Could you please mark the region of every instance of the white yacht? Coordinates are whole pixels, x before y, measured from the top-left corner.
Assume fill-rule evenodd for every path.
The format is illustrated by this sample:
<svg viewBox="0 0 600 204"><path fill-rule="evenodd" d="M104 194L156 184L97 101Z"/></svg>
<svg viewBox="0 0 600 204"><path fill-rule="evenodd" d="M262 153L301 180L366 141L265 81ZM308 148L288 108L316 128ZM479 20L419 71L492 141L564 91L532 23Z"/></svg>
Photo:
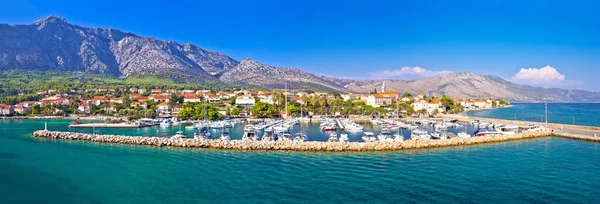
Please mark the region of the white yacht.
<svg viewBox="0 0 600 204"><path fill-rule="evenodd" d="M229 133L230 132L223 132L221 135L220 139L223 141L227 141L231 140Z"/></svg>
<svg viewBox="0 0 600 204"><path fill-rule="evenodd" d="M379 141L386 141L384 142L392 141L394 140L391 133L389 129L384 128L377 137Z"/></svg>
<svg viewBox="0 0 600 204"><path fill-rule="evenodd" d="M293 141L292 135L290 133L286 131L287 132L283 132L281 135L281 137L279 137L279 140L284 141Z"/></svg>
<svg viewBox="0 0 600 204"><path fill-rule="evenodd" d="M448 137L446 133L440 132L433 132L431 133L430 134L432 139L436 139L441 140L448 139Z"/></svg>
<svg viewBox="0 0 600 204"><path fill-rule="evenodd" d="M328 138L328 142L337 142L339 141L338 136L335 132L332 132L330 135L329 140Z"/></svg>
<svg viewBox="0 0 600 204"><path fill-rule="evenodd" d="M373 142L377 141L377 138L373 132L364 132L362 137L363 141L368 142Z"/></svg>
<svg viewBox="0 0 600 204"><path fill-rule="evenodd" d="M300 133L296 133L294 138L293 141L296 142L303 142L307 140L307 136L304 134Z"/></svg>
<svg viewBox="0 0 600 204"><path fill-rule="evenodd" d="M173 139L179 139L186 138L186 137L183 133L183 131L177 131L175 135L170 138Z"/></svg>
<svg viewBox="0 0 600 204"><path fill-rule="evenodd" d="M457 135L458 137L463 138L471 138L471 135L467 133L463 132L459 132Z"/></svg>
<svg viewBox="0 0 600 204"><path fill-rule="evenodd" d="M264 133L261 140L264 141L274 141L275 139L273 132L273 129L271 128L266 128L264 131Z"/></svg>
<svg viewBox="0 0 600 204"><path fill-rule="evenodd" d="M431 139L431 135L426 131L421 129L416 129L412 131L411 132L411 140L424 140Z"/></svg>
<svg viewBox="0 0 600 204"><path fill-rule="evenodd" d="M245 141L255 141L257 140L256 131L255 127L252 125L246 125L244 128L244 133L242 137L242 140Z"/></svg>
<svg viewBox="0 0 600 204"><path fill-rule="evenodd" d="M348 134L346 133L341 133L339 139L341 142L348 142L349 140Z"/></svg>

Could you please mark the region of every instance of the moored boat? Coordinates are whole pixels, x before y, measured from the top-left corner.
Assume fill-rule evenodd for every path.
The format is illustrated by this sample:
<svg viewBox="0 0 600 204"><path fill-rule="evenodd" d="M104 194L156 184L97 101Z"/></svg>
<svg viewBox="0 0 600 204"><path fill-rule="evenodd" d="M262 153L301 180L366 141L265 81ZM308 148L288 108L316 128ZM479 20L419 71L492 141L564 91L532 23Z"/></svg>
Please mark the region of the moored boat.
<svg viewBox="0 0 600 204"><path fill-rule="evenodd" d="M377 138L373 132L364 132L362 137L363 141L368 142L373 142L377 141Z"/></svg>

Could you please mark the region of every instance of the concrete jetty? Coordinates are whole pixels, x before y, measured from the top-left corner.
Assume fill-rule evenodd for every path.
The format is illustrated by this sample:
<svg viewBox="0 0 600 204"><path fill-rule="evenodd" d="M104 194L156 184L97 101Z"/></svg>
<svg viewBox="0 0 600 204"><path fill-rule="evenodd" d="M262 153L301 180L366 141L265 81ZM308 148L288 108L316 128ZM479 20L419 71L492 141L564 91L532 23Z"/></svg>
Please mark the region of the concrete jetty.
<svg viewBox="0 0 600 204"><path fill-rule="evenodd" d="M139 124L129 123L86 123L84 124L71 124L70 123L69 128L136 128L145 127Z"/></svg>
<svg viewBox="0 0 600 204"><path fill-rule="evenodd" d="M335 119L336 122L339 129L340 130L344 130L345 128L345 127L339 119Z"/></svg>
<svg viewBox="0 0 600 204"><path fill-rule="evenodd" d="M278 141L252 141L232 140L228 141L216 140L183 139L179 138L175 139L163 137L126 136L110 135L104 135L68 132L61 132L42 130L32 133L33 137L44 138L89 141L93 142L138 145L156 146L160 147L167 146L189 148L225 149L234 150L274 150L297 151L324 151L331 152L354 151L391 151L428 148L460 146L475 145L479 144L503 142L545 137L553 135L549 132L535 132L496 136L464 138L455 137L455 138L443 140L417 140L386 142L324 142L314 141L300 142Z"/></svg>

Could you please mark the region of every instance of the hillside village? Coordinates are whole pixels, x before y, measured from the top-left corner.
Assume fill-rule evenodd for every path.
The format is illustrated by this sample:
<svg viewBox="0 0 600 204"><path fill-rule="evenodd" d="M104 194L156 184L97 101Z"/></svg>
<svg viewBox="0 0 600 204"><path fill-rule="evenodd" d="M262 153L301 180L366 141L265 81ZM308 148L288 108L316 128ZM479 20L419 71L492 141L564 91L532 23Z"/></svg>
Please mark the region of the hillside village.
<svg viewBox="0 0 600 204"><path fill-rule="evenodd" d="M182 90L155 88L151 89L132 87L127 89L123 88L114 89L100 88L95 89L60 91L51 89L40 91L36 93L42 99L35 101L22 101L16 104L0 104L0 115L9 116L65 116L70 115L85 116L94 115L126 117L130 119L168 115L185 119L203 117L192 111L201 112L197 106L215 111L211 119L229 116L240 117L278 117L287 115L356 115L395 116L399 115L420 117L448 113L455 113L470 109L486 109L510 105L506 101L498 99L455 99L445 96L439 98L422 94L414 95L392 91L387 91L384 83L379 92L375 90L369 94L343 94L320 92L273 90L257 90L214 91L208 90ZM288 110L284 109L287 100ZM210 113L200 113L206 115Z"/></svg>

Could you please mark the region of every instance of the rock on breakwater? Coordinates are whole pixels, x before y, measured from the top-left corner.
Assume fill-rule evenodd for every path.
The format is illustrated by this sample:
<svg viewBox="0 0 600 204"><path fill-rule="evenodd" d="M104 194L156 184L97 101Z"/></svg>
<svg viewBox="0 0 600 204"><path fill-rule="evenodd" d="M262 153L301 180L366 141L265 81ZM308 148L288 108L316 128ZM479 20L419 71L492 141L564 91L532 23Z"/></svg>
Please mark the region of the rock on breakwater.
<svg viewBox="0 0 600 204"><path fill-rule="evenodd" d="M103 135L69 132L63 132L40 130L33 133L33 137L73 140L78 140L105 143L157 146L159 147L166 146L189 148L228 149L235 150L276 150L299 151L329 151L333 152L340 151L393 151L398 150L457 146L459 146L510 141L551 136L551 132L535 132L510 135L466 138L455 138L444 140L417 140L386 142L324 142L314 141L300 142L278 141L252 141L232 140L228 141L217 140L182 139L180 138L175 139L162 137L125 136L111 135Z"/></svg>

